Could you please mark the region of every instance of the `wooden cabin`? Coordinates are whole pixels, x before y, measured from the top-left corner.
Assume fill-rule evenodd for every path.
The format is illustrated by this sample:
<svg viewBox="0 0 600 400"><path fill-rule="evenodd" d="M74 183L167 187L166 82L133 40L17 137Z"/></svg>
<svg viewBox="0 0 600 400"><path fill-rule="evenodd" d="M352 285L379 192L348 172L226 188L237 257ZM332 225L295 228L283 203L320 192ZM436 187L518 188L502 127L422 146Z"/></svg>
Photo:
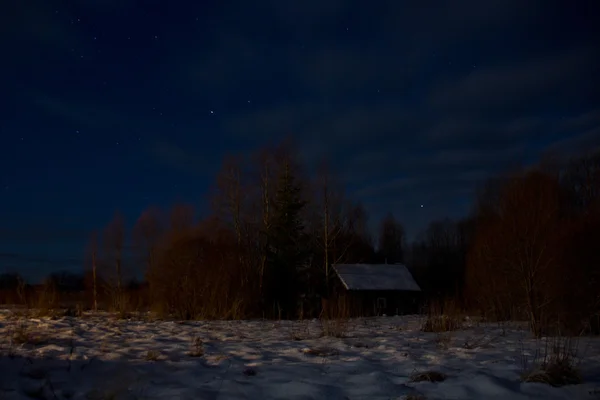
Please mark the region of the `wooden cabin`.
<svg viewBox="0 0 600 400"><path fill-rule="evenodd" d="M352 316L402 315L418 313L420 309L421 289L406 266L402 264L337 264L333 266L339 280L334 284L334 292L338 301L343 301Z"/></svg>

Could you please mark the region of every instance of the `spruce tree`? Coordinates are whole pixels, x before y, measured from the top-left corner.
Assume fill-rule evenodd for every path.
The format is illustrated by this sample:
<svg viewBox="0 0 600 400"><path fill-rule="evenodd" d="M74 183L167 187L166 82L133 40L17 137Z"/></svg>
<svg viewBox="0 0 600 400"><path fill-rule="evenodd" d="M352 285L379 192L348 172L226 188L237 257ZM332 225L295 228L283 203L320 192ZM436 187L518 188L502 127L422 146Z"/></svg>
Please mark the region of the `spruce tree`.
<svg viewBox="0 0 600 400"><path fill-rule="evenodd" d="M293 174L290 163L286 161L278 181L274 210L270 251L270 259L272 298L273 303L278 305L283 313L288 317L295 313L300 290L299 279L299 271L303 266L306 258L305 233L301 213L306 203L301 199L301 188Z"/></svg>

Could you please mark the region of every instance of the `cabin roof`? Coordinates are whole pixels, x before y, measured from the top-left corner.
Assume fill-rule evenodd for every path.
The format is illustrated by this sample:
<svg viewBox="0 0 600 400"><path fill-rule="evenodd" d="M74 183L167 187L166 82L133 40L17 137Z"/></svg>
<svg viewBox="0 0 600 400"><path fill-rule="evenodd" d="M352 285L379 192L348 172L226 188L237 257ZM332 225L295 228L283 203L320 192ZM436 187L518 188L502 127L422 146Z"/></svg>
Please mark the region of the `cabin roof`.
<svg viewBox="0 0 600 400"><path fill-rule="evenodd" d="M345 288L348 290L367 291L422 291L408 269L404 264L335 264L333 267Z"/></svg>

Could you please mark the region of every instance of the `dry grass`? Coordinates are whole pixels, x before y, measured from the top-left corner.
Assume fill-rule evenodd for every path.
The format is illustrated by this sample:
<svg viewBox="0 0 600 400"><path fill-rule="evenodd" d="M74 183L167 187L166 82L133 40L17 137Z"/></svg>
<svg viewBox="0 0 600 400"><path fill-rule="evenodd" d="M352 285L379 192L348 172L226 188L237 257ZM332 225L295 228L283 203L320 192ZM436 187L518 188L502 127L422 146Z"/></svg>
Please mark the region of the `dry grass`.
<svg viewBox="0 0 600 400"><path fill-rule="evenodd" d="M192 357L201 357L203 356L205 352L204 351L203 342L200 337L195 337L192 341L192 347L189 354Z"/></svg>
<svg viewBox="0 0 600 400"><path fill-rule="evenodd" d="M410 394L406 396L405 395L404 400L427 400L425 396L420 394Z"/></svg>
<svg viewBox="0 0 600 400"><path fill-rule="evenodd" d="M350 317L349 319L350 312L346 302L343 298L337 300L331 304L326 304L323 308L320 319L323 336L326 336L340 338L347 338L350 326Z"/></svg>
<svg viewBox="0 0 600 400"><path fill-rule="evenodd" d="M583 381L580 373L578 369L574 367L571 363L565 360L561 360L559 361L554 361L544 365L538 370L532 371L523 375L521 379L525 382L529 382L544 383L556 387L568 385L581 384Z"/></svg>
<svg viewBox="0 0 600 400"><path fill-rule="evenodd" d="M323 357L327 357L339 355L339 351L335 349L327 347L316 347L314 348L307 348L302 350L302 352L306 355Z"/></svg>
<svg viewBox="0 0 600 400"><path fill-rule="evenodd" d="M438 333L434 341L435 341L436 344L438 348L446 350L450 347L452 341L452 337L450 334L446 333Z"/></svg>
<svg viewBox="0 0 600 400"><path fill-rule="evenodd" d="M452 317L444 315L436 316L430 315L427 319L423 325L421 329L424 332L433 332L437 333L444 332L456 331L462 329L462 321Z"/></svg>
<svg viewBox="0 0 600 400"><path fill-rule="evenodd" d="M326 336L338 338L344 338L348 337L349 327L349 320L345 318L337 318L333 319L321 319L322 335Z"/></svg>
<svg viewBox="0 0 600 400"><path fill-rule="evenodd" d="M527 357L522 350L522 373L521 378L523 382L529 382L544 383L556 387L575 384L579 384L583 382L582 376L579 369L580 360L578 354L579 341L575 338L561 336L553 338L546 338L544 349L538 350L531 361Z"/></svg>
<svg viewBox="0 0 600 400"><path fill-rule="evenodd" d="M302 318L302 313L300 319L296 322L292 323L289 328L288 334L291 340L298 341L309 339L311 336L310 325L310 321Z"/></svg>
<svg viewBox="0 0 600 400"><path fill-rule="evenodd" d="M148 361L158 361L160 357L160 352L155 350L148 350L145 359Z"/></svg>
<svg viewBox="0 0 600 400"><path fill-rule="evenodd" d="M465 339L463 346L463 348L472 350L475 349L488 347L496 338L494 337L490 337L484 334L477 336L473 336Z"/></svg>
<svg viewBox="0 0 600 400"><path fill-rule="evenodd" d="M462 314L454 301L448 300L442 302L433 302L429 304L427 312L427 318L420 329L424 332L435 332L435 333L456 331L462 329L464 319Z"/></svg>
<svg viewBox="0 0 600 400"><path fill-rule="evenodd" d="M26 324L27 323L19 322L15 327L11 337L14 344L22 345L26 344L35 346L42 345L48 343L49 338L47 334L39 331L39 329L35 329Z"/></svg>
<svg viewBox="0 0 600 400"><path fill-rule="evenodd" d="M426 371L424 372L418 372L411 375L409 381L413 383L422 382L442 382L446 380L447 376L441 372L433 371Z"/></svg>

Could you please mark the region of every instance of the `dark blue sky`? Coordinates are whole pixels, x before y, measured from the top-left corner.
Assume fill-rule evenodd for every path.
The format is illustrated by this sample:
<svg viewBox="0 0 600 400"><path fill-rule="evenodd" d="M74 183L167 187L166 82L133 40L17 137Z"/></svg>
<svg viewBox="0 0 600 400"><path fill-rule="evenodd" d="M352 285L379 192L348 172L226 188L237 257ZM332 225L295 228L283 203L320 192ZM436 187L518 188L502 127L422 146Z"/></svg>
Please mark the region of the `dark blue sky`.
<svg viewBox="0 0 600 400"><path fill-rule="evenodd" d="M423 1L278 0L260 1L10 0L0 6L1 81L0 92L0 270L17 269L26 276L39 276L53 269L78 268L89 230L103 226L118 208L131 224L146 205L166 206L179 199L201 205L224 153L245 152L288 135L294 136L301 157L312 166L325 156L340 174L352 197L365 203L373 220L392 210L413 236L433 219L460 216L469 208L477 182L516 164L535 162L544 151L572 154L600 144L599 33L593 22L600 18L599 1L462 0L430 3L426 8Z"/></svg>

